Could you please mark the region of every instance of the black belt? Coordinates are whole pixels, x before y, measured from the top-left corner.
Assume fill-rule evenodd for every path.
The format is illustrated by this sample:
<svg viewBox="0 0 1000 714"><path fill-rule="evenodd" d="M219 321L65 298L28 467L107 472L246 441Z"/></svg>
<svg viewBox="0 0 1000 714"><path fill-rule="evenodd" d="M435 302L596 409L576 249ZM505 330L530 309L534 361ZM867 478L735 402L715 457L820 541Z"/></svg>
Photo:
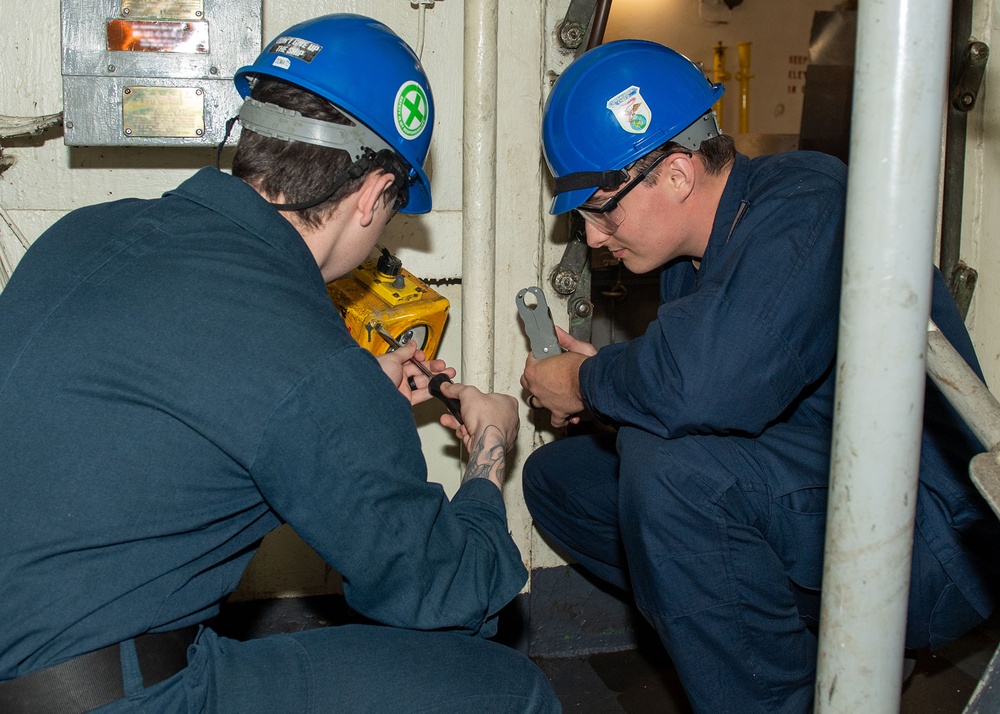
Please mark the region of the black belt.
<svg viewBox="0 0 1000 714"><path fill-rule="evenodd" d="M0 712L7 714L81 714L121 699L125 696L120 657L120 643L112 645L31 674L0 683ZM135 648L144 687L152 686L169 678L187 666L187 648L194 640L199 630L198 625L170 632L146 634L134 638Z"/></svg>

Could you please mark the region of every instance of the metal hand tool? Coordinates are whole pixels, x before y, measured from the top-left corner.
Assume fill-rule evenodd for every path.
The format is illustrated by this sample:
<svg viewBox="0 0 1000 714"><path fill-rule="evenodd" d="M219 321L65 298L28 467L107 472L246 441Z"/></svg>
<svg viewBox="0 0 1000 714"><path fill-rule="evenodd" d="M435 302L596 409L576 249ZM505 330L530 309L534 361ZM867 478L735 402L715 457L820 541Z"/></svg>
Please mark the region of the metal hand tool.
<svg viewBox="0 0 1000 714"><path fill-rule="evenodd" d="M516 300L519 314L529 338L532 352L537 359L541 359L561 353L562 349L559 344L543 291L539 287L532 286L521 290L517 293ZM535 305L528 305L523 298L529 293L535 298Z"/></svg>
<svg viewBox="0 0 1000 714"><path fill-rule="evenodd" d="M418 367L423 374L429 378L428 386L430 394L441 401L460 424L465 424L461 415L461 406L459 400L444 395L441 389L441 384L446 382L451 383L451 379L444 373L434 374L421 362L414 359L408 360ZM395 350L404 346L389 333L385 329L383 325L380 323L375 325L375 331Z"/></svg>

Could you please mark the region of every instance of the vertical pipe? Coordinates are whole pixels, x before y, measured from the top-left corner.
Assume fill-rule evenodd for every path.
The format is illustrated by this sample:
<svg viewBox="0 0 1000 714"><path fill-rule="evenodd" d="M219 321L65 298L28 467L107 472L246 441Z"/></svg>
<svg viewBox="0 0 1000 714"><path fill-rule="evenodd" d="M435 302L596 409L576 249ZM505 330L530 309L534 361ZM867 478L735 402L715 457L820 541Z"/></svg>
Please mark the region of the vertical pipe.
<svg viewBox="0 0 1000 714"><path fill-rule="evenodd" d="M829 509L828 513L815 711L874 714L899 712L925 376L926 333L939 191L938 186L946 81L950 4L929 0L898 0L859 4L849 175Z"/></svg>
<svg viewBox="0 0 1000 714"><path fill-rule="evenodd" d="M462 299L462 381L476 385L485 391L492 391L494 383L495 262L496 218L495 206L496 188L496 149L497 43L498 21L497 0L467 0L464 7L464 73Z"/></svg>
<svg viewBox="0 0 1000 714"><path fill-rule="evenodd" d="M591 30L586 48L588 50L602 44L612 3L612 0L598 0L591 26Z"/></svg>
<svg viewBox="0 0 1000 714"><path fill-rule="evenodd" d="M730 75L725 69L726 58L725 56L727 47L720 42L713 48L714 52L713 61L713 82L721 84L730 79ZM717 122L721 130L725 132L724 119L724 96L721 96L713 107L716 115Z"/></svg>
<svg viewBox="0 0 1000 714"><path fill-rule="evenodd" d="M739 69L736 76L739 82L739 97L740 101L739 114L739 132L744 133L749 133L749 83L753 76L750 72L751 42L741 40L738 44L738 51Z"/></svg>

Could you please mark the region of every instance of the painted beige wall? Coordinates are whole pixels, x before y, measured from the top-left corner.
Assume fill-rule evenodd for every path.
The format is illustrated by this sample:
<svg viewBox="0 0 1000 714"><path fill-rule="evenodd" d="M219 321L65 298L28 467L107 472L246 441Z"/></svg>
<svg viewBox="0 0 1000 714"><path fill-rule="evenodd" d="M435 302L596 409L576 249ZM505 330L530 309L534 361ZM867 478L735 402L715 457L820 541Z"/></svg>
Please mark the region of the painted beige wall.
<svg viewBox="0 0 1000 714"><path fill-rule="evenodd" d="M518 289L532 284L546 286L548 273L559 260L566 238L562 223L547 216L549 184L538 146L541 104L552 82L573 56L556 45L555 29L570 0L506 0L498 5L497 148L495 340L496 389L520 396L519 377L527 349L512 300ZM802 91L789 93L790 57L806 54L812 10L833 9L838 3L813 0L747 0L731 12L718 0L659 0L651 19L650 0L615 0L606 39L635 36L664 42L711 68L713 46L720 41L729 47L727 70L736 72L736 42L752 42L751 132L797 133ZM39 138L5 142L5 156L17 156L17 164L0 176L0 205L30 241L72 208L128 196L155 197L213 161L212 150L67 148L56 131ZM414 273L429 279L459 278L462 264L463 57L464 5L460 0L442 0L426 11L423 59L433 86L438 116L427 168L434 186L435 211L425 216L396 218L385 241ZM988 72L986 89L970 123L971 150L968 171L966 259L981 275L969 322L989 379L1000 380L1000 292L996 232L998 203L990 198L1000 157L997 138L998 95ZM33 4L0 2L0 115L33 116L61 111L59 2L39 0ZM243 581L242 598L321 593L337 589L339 580L292 534L281 530L268 539ZM263 34L266 40L297 21L329 12L360 12L383 20L414 46L418 41L419 13L408 0L263 1ZM534 534L520 494L519 468L532 449L556 436L522 407L522 431L513 460L513 475L506 491L511 530L527 562L534 567L560 564L561 560ZM453 440L436 422L433 406L417 412L431 476L451 494L457 489L462 468ZM438 288L452 301L452 311L440 355L457 368L461 363L461 287L449 283ZM989 42L998 31L991 3L984 3L977 16L981 39ZM8 253L20 257L20 248L9 227L0 220L0 239ZM567 323L561 305L552 305L558 323ZM736 97L736 84L730 81L728 97Z"/></svg>

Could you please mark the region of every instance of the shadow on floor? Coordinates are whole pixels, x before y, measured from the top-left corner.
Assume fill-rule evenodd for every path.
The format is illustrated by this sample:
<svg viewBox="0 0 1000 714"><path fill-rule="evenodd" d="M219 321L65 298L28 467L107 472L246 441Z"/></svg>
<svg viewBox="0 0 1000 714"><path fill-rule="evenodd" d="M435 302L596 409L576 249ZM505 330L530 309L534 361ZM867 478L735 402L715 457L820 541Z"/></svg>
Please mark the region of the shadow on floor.
<svg viewBox="0 0 1000 714"><path fill-rule="evenodd" d="M534 658L553 684L567 714L690 714L691 710L672 663L657 641L643 637L637 649L575 657ZM934 653L924 650L917 652L916 666L902 693L901 714L961 714L1000 641L1000 619L1000 614L963 637ZM211 625L219 634L241 640L273 634L355 622L368 622L349 609L339 595L227 604Z"/></svg>
<svg viewBox="0 0 1000 714"><path fill-rule="evenodd" d="M566 658L536 658L536 662L550 678L567 714L690 714L691 709L669 657L657 643L644 642L639 649ZM962 714L1000 640L1000 616L984 624L964 637L933 653L927 650L918 651L916 665L902 692L900 714Z"/></svg>

